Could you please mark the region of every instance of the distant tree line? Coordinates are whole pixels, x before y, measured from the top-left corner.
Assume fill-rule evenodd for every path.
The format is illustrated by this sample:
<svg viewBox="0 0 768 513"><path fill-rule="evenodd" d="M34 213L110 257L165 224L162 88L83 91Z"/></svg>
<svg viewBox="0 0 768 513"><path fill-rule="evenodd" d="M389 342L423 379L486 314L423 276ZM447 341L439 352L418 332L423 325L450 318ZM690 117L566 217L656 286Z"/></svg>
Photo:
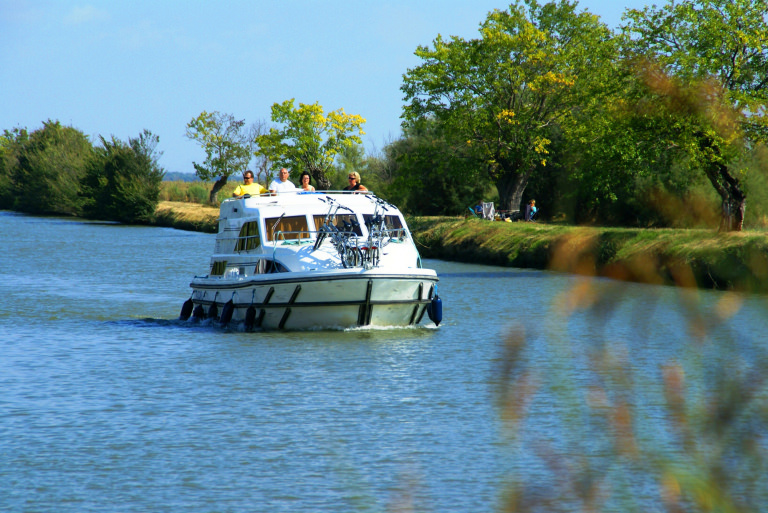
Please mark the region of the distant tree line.
<svg viewBox="0 0 768 513"><path fill-rule="evenodd" d="M62 126L57 120L43 122L43 127L30 132L25 128L6 129L0 137L0 208L37 214L78 216L95 219L119 221L126 223L142 223L151 221L156 209L163 171L157 162L161 154L157 149L159 138L147 130L126 142L117 139L100 137L96 146L80 131L72 127Z"/></svg>

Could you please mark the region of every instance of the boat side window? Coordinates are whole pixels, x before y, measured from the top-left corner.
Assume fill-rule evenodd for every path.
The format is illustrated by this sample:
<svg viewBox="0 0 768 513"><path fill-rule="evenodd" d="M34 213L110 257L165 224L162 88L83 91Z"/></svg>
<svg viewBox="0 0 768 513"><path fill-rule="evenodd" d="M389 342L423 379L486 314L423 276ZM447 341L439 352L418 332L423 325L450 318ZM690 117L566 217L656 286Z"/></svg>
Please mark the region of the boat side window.
<svg viewBox="0 0 768 513"><path fill-rule="evenodd" d="M219 276L223 275L226 269L227 261L217 261L212 263L210 274L213 276Z"/></svg>
<svg viewBox="0 0 768 513"><path fill-rule="evenodd" d="M265 259L260 259L255 268L255 274L263 274L278 273L289 272L289 269L282 264L273 260Z"/></svg>
<svg viewBox="0 0 768 513"><path fill-rule="evenodd" d="M309 239L310 235L306 216L285 216L281 218L277 217L269 218L265 218L266 237L267 241L282 240Z"/></svg>
<svg viewBox="0 0 768 513"><path fill-rule="evenodd" d="M362 231L358 221L357 220L357 216L353 214L336 214L334 224L339 230L344 230L346 226L351 226L354 233L358 236L362 236ZM314 215L313 219L317 232L322 227L325 221L325 215Z"/></svg>
<svg viewBox="0 0 768 513"><path fill-rule="evenodd" d="M258 221L251 221L246 223L241 227L235 248L235 252L246 251L258 248L260 244L260 239L258 225Z"/></svg>

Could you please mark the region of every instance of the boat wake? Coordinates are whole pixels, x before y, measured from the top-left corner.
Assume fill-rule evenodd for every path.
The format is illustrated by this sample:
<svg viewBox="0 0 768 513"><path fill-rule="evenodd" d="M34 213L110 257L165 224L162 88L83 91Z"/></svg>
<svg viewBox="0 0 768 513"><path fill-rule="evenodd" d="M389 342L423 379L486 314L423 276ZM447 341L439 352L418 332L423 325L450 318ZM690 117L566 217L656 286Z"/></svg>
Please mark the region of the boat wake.
<svg viewBox="0 0 768 513"><path fill-rule="evenodd" d="M214 319L194 320L143 318L135 319L114 321L110 323L122 326L134 327L138 329L149 328L166 328L175 329L243 333L260 333L270 331L257 328L247 330L244 322L232 323L225 325ZM314 327L306 329L288 331L315 332L337 331L342 332L370 332L403 330L412 331L430 331L439 329L432 322L427 324L413 325L370 326L346 327L336 326Z"/></svg>

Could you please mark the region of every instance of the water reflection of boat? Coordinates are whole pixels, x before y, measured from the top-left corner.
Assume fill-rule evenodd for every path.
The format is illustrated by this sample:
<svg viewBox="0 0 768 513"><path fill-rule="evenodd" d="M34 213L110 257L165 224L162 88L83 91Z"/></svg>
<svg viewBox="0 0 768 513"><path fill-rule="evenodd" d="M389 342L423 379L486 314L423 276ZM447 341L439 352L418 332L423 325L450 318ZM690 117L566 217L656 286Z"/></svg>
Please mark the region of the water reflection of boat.
<svg viewBox="0 0 768 513"><path fill-rule="evenodd" d="M394 206L371 194L309 193L281 194L274 196L258 196L225 200L221 205L218 232L208 275L195 277L191 283L193 294L182 308L181 319L213 318L222 323L244 323L246 328L281 329L343 328L361 326L406 326L420 323L426 312L437 325L441 321L442 307L436 293L437 276L434 270L422 268L419 255L401 212Z"/></svg>

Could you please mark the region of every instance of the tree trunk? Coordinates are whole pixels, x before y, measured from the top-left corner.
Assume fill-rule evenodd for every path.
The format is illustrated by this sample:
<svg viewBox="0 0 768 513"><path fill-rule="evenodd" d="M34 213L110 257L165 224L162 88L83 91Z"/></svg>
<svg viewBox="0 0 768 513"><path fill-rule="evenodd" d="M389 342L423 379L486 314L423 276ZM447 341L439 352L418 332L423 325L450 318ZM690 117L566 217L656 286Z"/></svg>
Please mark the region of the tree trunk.
<svg viewBox="0 0 768 513"><path fill-rule="evenodd" d="M714 162L704 171L721 198L722 212L719 231L741 231L743 227L743 223L746 205L746 195L742 189L738 178L732 175L725 164Z"/></svg>
<svg viewBox="0 0 768 513"><path fill-rule="evenodd" d="M500 201L500 209L509 211L522 210L522 204L523 194L527 186L532 170L521 172L513 168L505 168L496 179L495 184L498 190Z"/></svg>
<svg viewBox="0 0 768 513"><path fill-rule="evenodd" d="M726 164L713 159L704 170L706 175L721 198L722 202L722 215L718 231L742 231L743 223L746 205L746 195L741 186L739 179L730 173ZM720 157L721 153L718 146L710 136L699 133L701 140L700 145L703 150L712 152L715 156Z"/></svg>
<svg viewBox="0 0 768 513"><path fill-rule="evenodd" d="M315 181L315 186L317 190L329 190L331 187L331 182L328 178L323 170L319 168L309 167L308 170Z"/></svg>
<svg viewBox="0 0 768 513"><path fill-rule="evenodd" d="M227 175L224 175L216 181L213 186L209 196L209 202L213 205L218 205L217 196L218 191L222 189L227 183L228 177Z"/></svg>
<svg viewBox="0 0 768 513"><path fill-rule="evenodd" d="M746 202L742 194L735 194L731 192L728 198L722 198L722 216L720 224L719 231L742 231Z"/></svg>

